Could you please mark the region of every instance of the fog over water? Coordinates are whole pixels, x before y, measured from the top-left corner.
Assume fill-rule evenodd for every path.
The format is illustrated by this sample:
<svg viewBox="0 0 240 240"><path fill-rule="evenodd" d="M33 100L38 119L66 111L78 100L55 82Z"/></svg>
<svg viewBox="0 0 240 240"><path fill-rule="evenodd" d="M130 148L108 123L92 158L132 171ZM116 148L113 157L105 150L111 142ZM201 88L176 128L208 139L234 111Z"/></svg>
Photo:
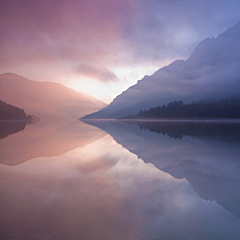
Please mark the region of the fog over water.
<svg viewBox="0 0 240 240"><path fill-rule="evenodd" d="M212 132L205 133L191 130L204 126L186 124L182 125L165 123L151 124L127 123L116 121L91 121L87 124L79 121L73 122L57 121L41 121L35 124L26 126L24 130L8 136L0 140L0 145L5 151L1 158L0 171L0 227L0 239L63 239L160 239L230 239L234 240L240 238L240 214L239 203L240 199L239 124L231 125L226 125L227 129L234 128L235 135L225 136L220 132L216 134L218 126L212 124ZM210 129L209 125L205 125L206 129Z"/></svg>

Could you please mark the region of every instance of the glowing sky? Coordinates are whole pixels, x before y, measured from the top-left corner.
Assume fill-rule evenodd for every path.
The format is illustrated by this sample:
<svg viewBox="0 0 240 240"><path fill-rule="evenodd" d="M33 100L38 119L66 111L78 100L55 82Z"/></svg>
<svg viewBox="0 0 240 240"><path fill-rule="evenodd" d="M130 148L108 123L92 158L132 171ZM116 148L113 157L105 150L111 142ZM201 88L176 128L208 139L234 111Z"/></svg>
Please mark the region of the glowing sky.
<svg viewBox="0 0 240 240"><path fill-rule="evenodd" d="M176 59L186 59L191 53L200 41L208 37L216 36L240 20L240 1L234 0L106 0L0 0L0 73L11 72L21 75L32 80L60 82L73 89L83 91L105 102L109 102L116 96L147 74L148 75Z"/></svg>

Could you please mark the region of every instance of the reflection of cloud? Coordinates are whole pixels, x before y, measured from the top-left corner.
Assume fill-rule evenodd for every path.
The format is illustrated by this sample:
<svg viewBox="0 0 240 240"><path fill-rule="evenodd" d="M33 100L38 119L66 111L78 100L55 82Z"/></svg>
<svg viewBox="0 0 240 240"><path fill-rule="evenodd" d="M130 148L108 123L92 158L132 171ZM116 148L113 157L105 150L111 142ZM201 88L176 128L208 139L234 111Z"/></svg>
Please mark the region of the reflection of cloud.
<svg viewBox="0 0 240 240"><path fill-rule="evenodd" d="M86 76L92 78L93 78L102 82L110 82L115 81L113 82L119 81L118 77L112 72L104 67L99 65L100 66L96 66L86 64L82 64L77 67L77 72L79 75Z"/></svg>
<svg viewBox="0 0 240 240"><path fill-rule="evenodd" d="M214 123L201 125L201 123L192 123L196 126L191 127L188 123L170 124L172 123L156 122L148 123L144 121L138 124L131 123L129 124L117 121L111 121L107 124L102 124L95 121L95 126L99 127L103 130L111 134L117 142L146 162L151 163L161 170L170 174L174 177L180 179L186 178L194 189L197 194L205 200L212 199L239 218L240 212L239 201L240 197L239 162L240 150L238 140L238 126L230 125L223 126L223 124L211 126ZM183 132L187 135L180 139L169 138L169 135L176 137ZM201 127L201 134L199 131L199 140L196 133ZM157 134L162 128L162 134ZM145 129L149 127L149 131Z"/></svg>
<svg viewBox="0 0 240 240"><path fill-rule="evenodd" d="M0 140L0 164L13 165L17 165L29 160L33 158L44 156L58 156L63 154L75 148L84 146L102 137L105 133L102 132L95 128L90 128L86 125L79 121L73 121L69 120L63 121L62 119L58 121L54 120L50 121L42 120L38 123L33 125L27 126L25 130L9 136L7 138ZM30 141L32 143L29 145Z"/></svg>
<svg viewBox="0 0 240 240"><path fill-rule="evenodd" d="M141 240L154 239L191 240L194 235L194 240L207 239L211 235L215 239L239 239L240 232L239 227L239 220L230 214L214 202L203 200L195 193L186 179L175 179L168 174L158 170L151 164L146 164L114 141L109 135L82 148L78 148L61 156L49 158L43 157L35 159L14 167L0 165L0 173L2 181L0 181L1 193L0 203L1 209L0 223L2 227L0 233L8 238L14 237L23 239L46 238L54 240L63 239L84 239L111 239L120 240L137 239Z"/></svg>

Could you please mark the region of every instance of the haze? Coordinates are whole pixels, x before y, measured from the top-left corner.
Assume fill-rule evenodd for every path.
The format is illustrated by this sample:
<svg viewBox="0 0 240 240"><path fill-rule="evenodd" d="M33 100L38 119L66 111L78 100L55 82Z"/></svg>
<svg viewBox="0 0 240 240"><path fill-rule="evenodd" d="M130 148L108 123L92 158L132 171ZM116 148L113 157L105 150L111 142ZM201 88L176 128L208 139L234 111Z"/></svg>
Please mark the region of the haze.
<svg viewBox="0 0 240 240"><path fill-rule="evenodd" d="M82 91L103 101L109 103L112 99L130 86L134 84L146 74L150 75L158 69L177 59L187 59L199 42L208 37L215 37L239 21L240 2L233 0L210 1L204 0L160 1L122 0L114 1L110 0L86 1L65 0L57 1L37 0L33 1L29 0L0 0L0 7L0 73L11 72L36 81L49 81L61 83L78 91Z"/></svg>

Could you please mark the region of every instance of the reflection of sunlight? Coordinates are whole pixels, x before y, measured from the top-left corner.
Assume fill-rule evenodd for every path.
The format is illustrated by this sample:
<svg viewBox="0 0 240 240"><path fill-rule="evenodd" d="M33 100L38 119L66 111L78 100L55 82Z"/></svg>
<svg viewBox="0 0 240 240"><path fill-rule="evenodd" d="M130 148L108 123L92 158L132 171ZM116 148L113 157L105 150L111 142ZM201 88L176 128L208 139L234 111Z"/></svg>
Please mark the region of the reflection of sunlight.
<svg viewBox="0 0 240 240"><path fill-rule="evenodd" d="M84 146L104 136L106 133L95 127L93 127L82 122L77 120L74 121L70 120L53 120L42 120L36 124L28 125L24 130L8 136L0 141L0 162L9 165L13 165L20 164L31 159L43 156L49 157L54 156L59 156L76 148Z"/></svg>
<svg viewBox="0 0 240 240"><path fill-rule="evenodd" d="M167 173L165 173L156 168L153 164L147 164L132 153L115 142L111 136L107 135L83 147L80 147L73 150L60 156L52 157L39 157L18 165L11 167L3 165L0 166L8 171L22 172L22 174L31 175L35 177L49 176L58 178L67 177L74 177L80 176L85 173L92 173L102 171L112 171L120 173L136 170L142 172L143 176L146 169L157 175L159 179L159 175L165 179L169 179L177 181L183 181L181 180L177 180Z"/></svg>

